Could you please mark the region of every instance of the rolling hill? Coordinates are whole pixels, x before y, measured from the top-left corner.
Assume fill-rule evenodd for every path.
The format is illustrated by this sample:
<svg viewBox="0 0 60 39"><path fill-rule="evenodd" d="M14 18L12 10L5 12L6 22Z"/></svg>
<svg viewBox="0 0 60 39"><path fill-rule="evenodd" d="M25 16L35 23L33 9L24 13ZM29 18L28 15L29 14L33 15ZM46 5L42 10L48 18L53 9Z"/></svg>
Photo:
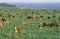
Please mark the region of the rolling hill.
<svg viewBox="0 0 60 39"><path fill-rule="evenodd" d="M11 5L6 3L0 3L0 7L15 7L15 5Z"/></svg>

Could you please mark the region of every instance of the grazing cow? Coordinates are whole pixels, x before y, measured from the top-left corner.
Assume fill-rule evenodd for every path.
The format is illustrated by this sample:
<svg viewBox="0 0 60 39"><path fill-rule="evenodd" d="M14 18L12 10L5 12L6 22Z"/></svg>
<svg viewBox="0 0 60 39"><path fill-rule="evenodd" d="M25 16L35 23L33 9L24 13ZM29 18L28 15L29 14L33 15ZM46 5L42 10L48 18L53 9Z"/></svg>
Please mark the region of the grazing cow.
<svg viewBox="0 0 60 39"><path fill-rule="evenodd" d="M28 26L28 23L25 21L23 21L23 25L26 26Z"/></svg>
<svg viewBox="0 0 60 39"><path fill-rule="evenodd" d="M55 22L53 23L51 23L51 27L55 26L53 27L59 27L59 25Z"/></svg>
<svg viewBox="0 0 60 39"><path fill-rule="evenodd" d="M17 26L15 28L15 32L21 32L21 27Z"/></svg>
<svg viewBox="0 0 60 39"><path fill-rule="evenodd" d="M39 16L42 18L43 18L43 16Z"/></svg>
<svg viewBox="0 0 60 39"><path fill-rule="evenodd" d="M55 15L52 16L55 18Z"/></svg>
<svg viewBox="0 0 60 39"><path fill-rule="evenodd" d="M43 27L46 26L55 27L59 27L59 26L56 22L52 23L48 22L44 22L46 23L43 23Z"/></svg>
<svg viewBox="0 0 60 39"><path fill-rule="evenodd" d="M50 19L49 15L47 18Z"/></svg>
<svg viewBox="0 0 60 39"><path fill-rule="evenodd" d="M8 16L11 18L15 18L15 16L11 15Z"/></svg>
<svg viewBox="0 0 60 39"><path fill-rule="evenodd" d="M31 16L27 16L27 19L33 19L33 17Z"/></svg>
<svg viewBox="0 0 60 39"><path fill-rule="evenodd" d="M3 17L0 13L0 19Z"/></svg>
<svg viewBox="0 0 60 39"><path fill-rule="evenodd" d="M44 22L43 24L43 28L45 26L51 26L51 23L49 22Z"/></svg>
<svg viewBox="0 0 60 39"><path fill-rule="evenodd" d="M3 18L2 19L2 23L4 24L5 23L9 23L9 21L7 19Z"/></svg>
<svg viewBox="0 0 60 39"><path fill-rule="evenodd" d="M6 21L6 19L4 18L2 18L2 21Z"/></svg>

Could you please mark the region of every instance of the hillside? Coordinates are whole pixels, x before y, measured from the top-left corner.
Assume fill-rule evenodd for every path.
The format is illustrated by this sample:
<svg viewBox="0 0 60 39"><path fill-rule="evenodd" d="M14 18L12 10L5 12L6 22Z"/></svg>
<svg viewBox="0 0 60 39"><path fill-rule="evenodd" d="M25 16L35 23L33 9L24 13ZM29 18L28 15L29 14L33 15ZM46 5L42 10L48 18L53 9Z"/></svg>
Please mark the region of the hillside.
<svg viewBox="0 0 60 39"><path fill-rule="evenodd" d="M60 9L21 9L18 5L17 9L16 7L12 8L8 7L9 8L5 8L5 7L0 9L0 39L60 39Z"/></svg>
<svg viewBox="0 0 60 39"><path fill-rule="evenodd" d="M0 3L0 7L14 7L16 5L10 5L6 3Z"/></svg>

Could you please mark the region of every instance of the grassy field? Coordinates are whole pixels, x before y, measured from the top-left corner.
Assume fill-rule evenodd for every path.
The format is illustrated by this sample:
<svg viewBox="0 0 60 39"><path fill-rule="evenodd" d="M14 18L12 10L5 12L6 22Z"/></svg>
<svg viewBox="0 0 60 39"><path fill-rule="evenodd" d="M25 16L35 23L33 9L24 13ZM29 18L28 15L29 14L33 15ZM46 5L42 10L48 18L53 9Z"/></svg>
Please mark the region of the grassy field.
<svg viewBox="0 0 60 39"><path fill-rule="evenodd" d="M0 39L60 39L60 28L57 28L57 27L43 27L42 29L39 28L39 25L43 25L42 23L44 22L51 22L52 23L52 22L55 22L58 23L60 25L60 9L27 9L26 7L25 9L19 8L17 7L12 8L10 7L10 8L0 8L0 15L2 15L2 18L0 18L0 22L2 22L2 18L4 18L8 20L9 23L6 23L3 25L3 27L0 27ZM15 32L15 30L14 30L15 26L20 26L21 27L21 31L20 32ZM28 24L31 24L27 26L23 25L23 21L26 21ZM27 16L32 16L33 17L33 19L28 19ZM12 15L12 17L9 17L9 15ZM40 18L40 15L42 18ZM48 19L48 17L51 17ZM54 18L53 16L55 16ZM42 16L43 16L43 17ZM39 17L39 18L38 17ZM1 25L0 25L1 26Z"/></svg>

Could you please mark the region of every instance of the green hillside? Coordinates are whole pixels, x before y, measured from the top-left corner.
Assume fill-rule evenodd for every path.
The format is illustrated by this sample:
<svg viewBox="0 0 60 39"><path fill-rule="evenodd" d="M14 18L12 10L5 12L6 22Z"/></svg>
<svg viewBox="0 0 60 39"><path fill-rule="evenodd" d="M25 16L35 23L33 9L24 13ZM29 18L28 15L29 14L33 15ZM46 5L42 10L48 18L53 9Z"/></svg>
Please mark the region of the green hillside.
<svg viewBox="0 0 60 39"><path fill-rule="evenodd" d="M6 3L0 3L0 7L14 7L16 5L10 5Z"/></svg>
<svg viewBox="0 0 60 39"><path fill-rule="evenodd" d="M60 9L27 9L27 8L24 8L24 9L18 7L16 8L14 7L14 8L5 8L6 7L0 9L0 39L60 39ZM45 25L43 26L43 24L44 22L49 22L49 23L57 23L57 24L53 24L52 28L51 25L47 23L48 25ZM15 30L15 27L17 27L17 26L20 27L20 29L16 29L19 30L20 32L15 32L16 30ZM40 28L40 25L42 28ZM23 22L25 22L25 24ZM0 4L0 5L2 5ZM4 5L3 6L4 6ZM30 17L29 16L30 16ZM58 24L58 25L57 24ZM58 27L59 26L59 27Z"/></svg>

